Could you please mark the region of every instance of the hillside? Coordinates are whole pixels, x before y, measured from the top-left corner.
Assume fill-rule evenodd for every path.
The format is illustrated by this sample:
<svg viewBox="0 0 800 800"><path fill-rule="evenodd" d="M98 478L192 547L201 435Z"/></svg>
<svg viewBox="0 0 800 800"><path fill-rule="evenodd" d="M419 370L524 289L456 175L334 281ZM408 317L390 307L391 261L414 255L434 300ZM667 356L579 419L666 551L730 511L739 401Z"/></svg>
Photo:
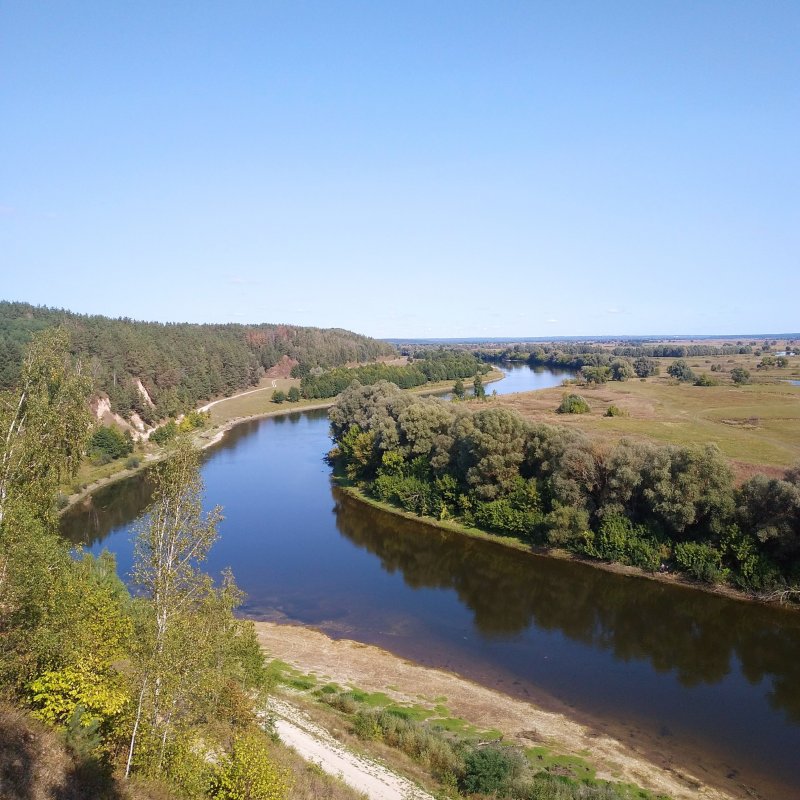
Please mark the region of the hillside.
<svg viewBox="0 0 800 800"><path fill-rule="evenodd" d="M112 410L126 417L135 412L147 423L194 407L205 400L255 386L267 371L272 369L281 374L299 364L305 373L316 367L329 368L356 362L368 362L395 352L387 343L340 329L326 329L274 324L243 325L237 324L166 324L77 314L65 310L35 306L25 303L0 301L0 389L12 386L18 376L24 347L35 332L62 324L70 330L72 353L90 370L96 391L108 394Z"/></svg>

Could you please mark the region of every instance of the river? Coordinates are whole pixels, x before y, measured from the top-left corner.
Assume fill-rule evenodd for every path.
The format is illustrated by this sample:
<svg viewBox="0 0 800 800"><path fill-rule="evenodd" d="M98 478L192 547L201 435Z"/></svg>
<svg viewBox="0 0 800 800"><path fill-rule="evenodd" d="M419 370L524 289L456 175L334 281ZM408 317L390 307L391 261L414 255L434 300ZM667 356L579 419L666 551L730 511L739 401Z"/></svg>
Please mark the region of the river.
<svg viewBox="0 0 800 800"><path fill-rule="evenodd" d="M640 578L620 576L582 564L536 556L439 530L365 506L334 488L323 455L330 446L325 411L313 411L249 422L235 427L205 455L203 469L208 505L222 504L225 517L207 566L214 575L229 565L248 597L242 612L255 618L306 624L332 635L375 644L420 663L446 668L482 683L568 713L664 758L700 764L715 783L748 784L768 798L800 797L797 755L800 751L800 615ZM138 476L95 493L89 509L75 509L64 516L64 535L97 553L104 547L115 553L123 576L131 567L133 522L150 495L145 478ZM522 365L504 368L507 377L486 387L500 394L557 385L564 376Z"/></svg>

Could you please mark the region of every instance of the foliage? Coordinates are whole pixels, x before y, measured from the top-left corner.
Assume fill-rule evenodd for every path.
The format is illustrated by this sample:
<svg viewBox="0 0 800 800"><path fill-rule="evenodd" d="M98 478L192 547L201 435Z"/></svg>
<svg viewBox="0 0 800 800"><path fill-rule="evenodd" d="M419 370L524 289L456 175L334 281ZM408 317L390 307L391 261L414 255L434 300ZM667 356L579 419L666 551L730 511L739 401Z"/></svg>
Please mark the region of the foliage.
<svg viewBox="0 0 800 800"><path fill-rule="evenodd" d="M269 753L265 736L261 732L251 731L237 738L233 745L232 752L220 763L211 794L214 800L281 800L287 796L291 787L290 775L287 771L275 765Z"/></svg>
<svg viewBox="0 0 800 800"><path fill-rule="evenodd" d="M93 433L88 446L89 455L102 455L111 460L121 458L133 452L133 441L129 432L123 433L117 426L104 426L100 425Z"/></svg>
<svg viewBox="0 0 800 800"><path fill-rule="evenodd" d="M304 397L311 399L332 397L338 395L355 382L361 385L372 385L380 382L387 381L405 389L421 386L431 382L468 378L490 369L469 352L440 349L435 351L426 352L423 356L404 366L376 363L354 368L339 368L317 374L309 373L301 379L301 391Z"/></svg>
<svg viewBox="0 0 800 800"><path fill-rule="evenodd" d="M672 377L681 382L693 382L696 380L696 376L689 366L686 361L682 359L678 359L671 364L667 369L667 373Z"/></svg>
<svg viewBox="0 0 800 800"><path fill-rule="evenodd" d="M298 402L301 398L300 390L295 385L289 388L287 395L287 400L290 402Z"/></svg>
<svg viewBox="0 0 800 800"><path fill-rule="evenodd" d="M31 343L21 367L18 384L0 395L0 525L11 504L24 503L41 517L52 521L53 500L60 480L74 473L85 451L91 420L87 402L92 384L72 362L68 354L69 338L63 329L51 329L39 334Z"/></svg>
<svg viewBox="0 0 800 800"><path fill-rule="evenodd" d="M499 793L506 788L514 772L514 762L506 749L498 747L475 748L464 758L464 771L458 786L463 792L484 794Z"/></svg>
<svg viewBox="0 0 800 800"><path fill-rule="evenodd" d="M163 445L169 442L175 438L179 431L177 423L173 420L169 420L168 422L155 429L150 435L149 440L157 444Z"/></svg>
<svg viewBox="0 0 800 800"><path fill-rule="evenodd" d="M614 404L610 404L603 416L610 417L619 417L628 416L627 413Z"/></svg>
<svg viewBox="0 0 800 800"><path fill-rule="evenodd" d="M330 458L353 480L362 481L377 498L412 512L442 519L454 518L497 534L517 536L531 543L563 547L586 556L627 563L652 572L669 562L704 581L728 580L753 591L795 585L800 578L800 468L787 471L783 480L754 476L737 489L729 466L715 447L683 447L624 441L612 446L594 443L570 429L528 423L507 408L478 408L432 399L412 398L387 382L369 386L352 386L342 394L329 413L335 446Z"/></svg>
<svg viewBox="0 0 800 800"><path fill-rule="evenodd" d="M185 414L178 425L178 432L190 432L202 428L209 423L210 417L209 413L196 410L192 410Z"/></svg>
<svg viewBox="0 0 800 800"><path fill-rule="evenodd" d="M573 394L566 394L562 400L556 411L563 414L578 414L589 413L591 409L587 401L581 395Z"/></svg>
<svg viewBox="0 0 800 800"><path fill-rule="evenodd" d="M695 542L681 542L675 546L675 560L682 569L697 579L714 583L721 582L727 576L727 572L722 565L722 557L720 552L710 544Z"/></svg>
<svg viewBox="0 0 800 800"><path fill-rule="evenodd" d="M657 375L661 372L657 361L651 358L643 357L638 357L633 363L633 367L636 375L641 378L645 378Z"/></svg>
<svg viewBox="0 0 800 800"><path fill-rule="evenodd" d="M256 385L265 371L287 358L306 369L335 367L354 362L362 363L393 354L393 348L386 343L339 329L325 329L280 325L162 324L75 314L61 310L2 301L0 305L0 390L18 384L24 348L34 333L62 326L70 331L70 350L92 376L96 390L107 394L114 410L126 416L136 412L148 423L183 412L214 396L225 395ZM138 380L147 392L149 401L140 390Z"/></svg>
<svg viewBox="0 0 800 800"><path fill-rule="evenodd" d="M702 374L694 380L694 385L698 386L707 387L715 386L719 385L719 381L717 379L710 376L706 373L702 373Z"/></svg>
<svg viewBox="0 0 800 800"><path fill-rule="evenodd" d="M740 367L736 367L731 370L731 379L735 384L740 385L749 384L751 381L751 377L750 373L747 369Z"/></svg>
<svg viewBox="0 0 800 800"><path fill-rule="evenodd" d="M273 403L281 404L286 401L287 397L286 393L282 390L275 390L272 394L271 399Z"/></svg>

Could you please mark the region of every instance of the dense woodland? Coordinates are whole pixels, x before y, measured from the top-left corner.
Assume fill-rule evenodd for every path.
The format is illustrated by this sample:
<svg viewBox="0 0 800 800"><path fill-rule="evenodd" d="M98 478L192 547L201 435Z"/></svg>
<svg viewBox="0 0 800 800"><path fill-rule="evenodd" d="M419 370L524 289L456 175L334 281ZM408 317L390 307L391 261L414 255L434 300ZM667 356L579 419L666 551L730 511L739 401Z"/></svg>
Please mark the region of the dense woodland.
<svg viewBox="0 0 800 800"><path fill-rule="evenodd" d="M233 324L218 325L166 324L80 315L63 310L32 306L24 303L0 302L0 389L7 389L18 382L25 346L35 332L61 325L69 332L71 352L92 379L95 390L107 393L115 411L127 416L136 411L147 423L183 412L214 396L227 395L256 385L266 371L287 356L307 370L332 368L355 362L367 362L394 353L393 348L386 343L339 329L327 329L267 324L248 326ZM153 403L152 407L138 388L136 381L141 381Z"/></svg>
<svg viewBox="0 0 800 800"><path fill-rule="evenodd" d="M624 441L612 447L594 443L578 432L566 428L529 423L510 409L411 397L387 382L366 387L354 386L343 393L329 413L335 446L330 458L349 479L362 485L375 497L415 513L442 519L454 518L484 530L517 537L533 545L562 547L586 557L630 564L649 571L677 569L701 581L728 582L746 591L794 597L800 582L800 467L788 470L782 480L756 475L737 488L727 463L713 446L691 448Z"/></svg>
<svg viewBox="0 0 800 800"><path fill-rule="evenodd" d="M302 375L301 392L305 398L325 398L337 396L355 381L362 385L369 385L382 381L389 381L404 389L412 388L439 381L469 378L488 372L489 368L470 352L439 349L426 351L411 359L407 365L391 365L383 363L370 364L354 368L339 368L327 371L297 369L294 373Z"/></svg>

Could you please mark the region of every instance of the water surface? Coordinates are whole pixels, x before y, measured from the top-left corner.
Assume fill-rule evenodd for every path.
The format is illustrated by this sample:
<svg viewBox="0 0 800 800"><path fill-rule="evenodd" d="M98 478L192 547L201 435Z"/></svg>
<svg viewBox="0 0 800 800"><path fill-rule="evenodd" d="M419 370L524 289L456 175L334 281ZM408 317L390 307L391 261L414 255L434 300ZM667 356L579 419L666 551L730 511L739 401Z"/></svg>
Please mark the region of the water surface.
<svg viewBox="0 0 800 800"><path fill-rule="evenodd" d="M650 581L611 574L585 565L540 557L442 531L365 506L335 489L322 456L330 446L324 410L274 417L237 426L207 455L203 467L208 505L222 504L226 515L208 565L213 574L230 565L248 597L244 613L258 618L314 625L329 634L376 644L423 663L450 669L488 685L574 713L600 729L607 728L678 760L690 753L716 775L757 785L765 797L800 797L795 761L800 748L800 615ZM74 511L64 518L64 534L98 552L105 547L116 553L122 574L131 567L131 521L149 500L146 480L136 477L96 493L89 511ZM500 392L525 390L527 381L557 385L562 376L518 366L492 388Z"/></svg>

